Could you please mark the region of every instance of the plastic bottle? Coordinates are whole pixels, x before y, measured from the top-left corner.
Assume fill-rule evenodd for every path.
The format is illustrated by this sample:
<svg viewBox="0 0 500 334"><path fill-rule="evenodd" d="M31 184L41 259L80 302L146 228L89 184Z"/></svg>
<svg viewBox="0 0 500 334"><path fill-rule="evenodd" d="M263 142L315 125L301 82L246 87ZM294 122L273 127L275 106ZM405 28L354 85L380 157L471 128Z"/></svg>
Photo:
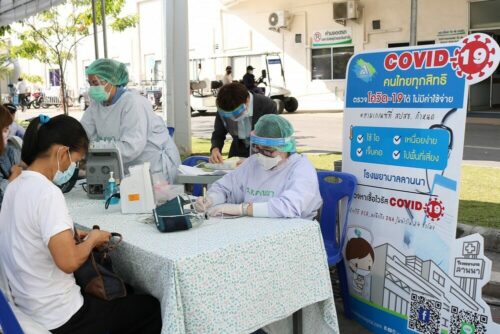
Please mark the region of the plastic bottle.
<svg viewBox="0 0 500 334"><path fill-rule="evenodd" d="M113 176L113 171L110 172L110 177L108 180L104 194L105 201L106 201L114 194L118 192L116 182ZM119 200L119 199L115 197L111 199L109 204L111 205L118 204Z"/></svg>

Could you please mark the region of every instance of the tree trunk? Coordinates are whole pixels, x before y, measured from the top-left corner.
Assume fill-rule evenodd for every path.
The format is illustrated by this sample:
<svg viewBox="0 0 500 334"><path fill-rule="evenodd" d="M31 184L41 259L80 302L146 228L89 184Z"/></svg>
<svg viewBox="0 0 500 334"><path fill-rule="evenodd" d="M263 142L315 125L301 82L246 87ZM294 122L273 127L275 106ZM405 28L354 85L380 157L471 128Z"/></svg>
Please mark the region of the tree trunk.
<svg viewBox="0 0 500 334"><path fill-rule="evenodd" d="M67 115L69 114L68 110L68 106L66 96L66 88L65 81L64 72L61 59L59 57L58 62L58 63L60 71L60 87L61 93L60 91L61 97L61 104L63 107L64 114Z"/></svg>

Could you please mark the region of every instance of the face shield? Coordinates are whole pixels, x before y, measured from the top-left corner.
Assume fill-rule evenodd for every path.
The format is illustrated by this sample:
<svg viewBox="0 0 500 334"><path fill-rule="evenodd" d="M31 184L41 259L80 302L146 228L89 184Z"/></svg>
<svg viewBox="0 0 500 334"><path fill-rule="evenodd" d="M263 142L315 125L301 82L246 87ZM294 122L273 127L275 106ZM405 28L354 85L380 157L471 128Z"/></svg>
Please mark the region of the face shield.
<svg viewBox="0 0 500 334"><path fill-rule="evenodd" d="M231 111L226 111L218 108L218 112L225 126L228 131L232 136L237 137L244 140L249 138L251 130L252 125L251 123L252 119L248 114L247 105L243 103L238 107Z"/></svg>
<svg viewBox="0 0 500 334"><path fill-rule="evenodd" d="M262 137L255 135L255 131L252 131L250 138L251 154L255 154L260 153L265 156L270 157L275 156L274 152L282 152L295 153L295 141L292 137L276 138Z"/></svg>

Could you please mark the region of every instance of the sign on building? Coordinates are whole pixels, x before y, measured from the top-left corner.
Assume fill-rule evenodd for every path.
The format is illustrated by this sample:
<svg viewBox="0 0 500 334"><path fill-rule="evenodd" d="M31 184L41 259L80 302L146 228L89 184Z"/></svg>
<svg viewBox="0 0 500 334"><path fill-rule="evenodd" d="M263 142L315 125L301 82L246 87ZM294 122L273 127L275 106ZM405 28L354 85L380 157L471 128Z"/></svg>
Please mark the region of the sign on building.
<svg viewBox="0 0 500 334"><path fill-rule="evenodd" d="M314 31L312 35L312 47L316 48L321 47L330 47L340 45L348 44L352 44L352 31L350 27L346 27L341 29L331 29Z"/></svg>
<svg viewBox="0 0 500 334"><path fill-rule="evenodd" d="M478 234L455 240L457 220L460 171L464 141L468 86L489 77L497 67L500 60L500 49L497 43L487 35L477 33L450 44L372 51L355 54L348 64L344 123L343 171L354 174L358 182L349 215L344 253L352 311L355 318L374 333L500 333L500 326L492 321L489 306L482 300L481 289L489 280L492 262L483 255L483 238Z"/></svg>

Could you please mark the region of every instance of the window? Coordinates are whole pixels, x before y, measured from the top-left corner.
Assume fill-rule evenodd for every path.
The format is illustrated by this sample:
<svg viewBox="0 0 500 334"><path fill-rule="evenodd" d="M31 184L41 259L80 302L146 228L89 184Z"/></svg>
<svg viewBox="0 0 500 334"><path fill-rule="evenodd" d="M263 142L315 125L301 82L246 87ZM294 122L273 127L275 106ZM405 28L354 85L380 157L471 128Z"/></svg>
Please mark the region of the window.
<svg viewBox="0 0 500 334"><path fill-rule="evenodd" d="M433 272L433 277L434 281L438 283L439 285L444 286L445 281L444 277L443 277L436 272Z"/></svg>
<svg viewBox="0 0 500 334"><path fill-rule="evenodd" d="M402 42L400 43L390 43L388 44L388 48L407 47L409 46L409 42ZM418 41L417 44L418 46L425 45L431 45L435 44L435 41L433 40L428 40L426 41Z"/></svg>
<svg viewBox="0 0 500 334"><path fill-rule="evenodd" d="M60 86L60 70L58 69L50 69L49 72L49 82L51 86Z"/></svg>
<svg viewBox="0 0 500 334"><path fill-rule="evenodd" d="M161 60L155 60L154 69L154 81L157 82L163 79L163 72L161 66Z"/></svg>
<svg viewBox="0 0 500 334"><path fill-rule="evenodd" d="M328 48L312 49L312 80L326 80L345 79L346 73L347 63L354 53L354 47L338 47L334 48Z"/></svg>

